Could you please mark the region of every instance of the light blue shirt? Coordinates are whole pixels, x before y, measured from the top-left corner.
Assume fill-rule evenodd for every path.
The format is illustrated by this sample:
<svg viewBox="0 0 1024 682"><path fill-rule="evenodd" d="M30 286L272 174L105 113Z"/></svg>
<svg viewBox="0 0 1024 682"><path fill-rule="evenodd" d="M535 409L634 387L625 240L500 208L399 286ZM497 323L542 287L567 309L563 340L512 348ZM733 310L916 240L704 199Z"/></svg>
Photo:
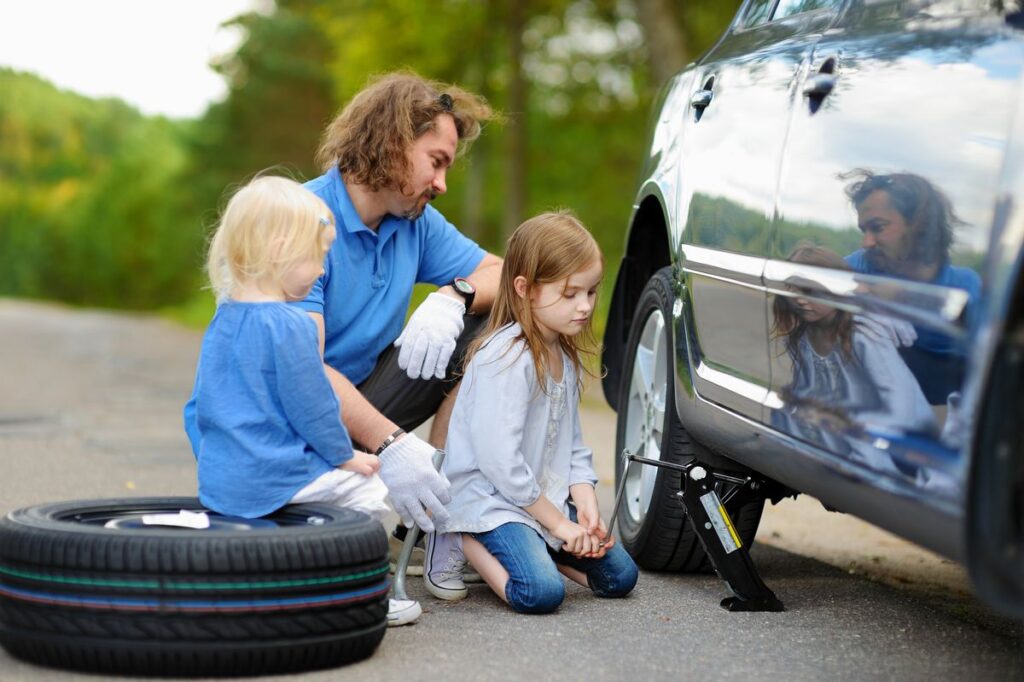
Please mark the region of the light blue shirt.
<svg viewBox="0 0 1024 682"><path fill-rule="evenodd" d="M487 532L509 522L525 523L539 532L553 549L563 544L546 531L523 507L530 506L543 494L567 517L570 486L580 483L596 484L597 478L592 465L592 451L583 444L578 408L579 400L575 371L567 357L563 357L563 402L560 406L550 391L557 386L549 382L549 393L539 390L532 355L525 342L516 338L522 331L517 323L499 329L471 359L460 387L451 418L443 470L451 483L452 502L446 506L451 518L439 528L442 532Z"/></svg>
<svg viewBox="0 0 1024 682"><path fill-rule="evenodd" d="M814 420L807 408L826 405L872 431L900 434L917 433L932 436L938 431L935 416L918 383L888 337L858 323L852 328L852 358L845 357L838 342L828 354L824 356L815 351L807 334L801 335L793 357L793 380L785 389L790 396L786 408L772 411L771 422L776 428L807 441L824 446L831 451L859 457L876 467L895 472L891 457L863 440L873 440L874 436L860 438L843 434Z"/></svg>
<svg viewBox="0 0 1024 682"><path fill-rule="evenodd" d="M337 237L325 261L325 273L316 283L307 299L297 305L308 311L323 314L325 323L325 362L357 385L369 376L379 356L400 334L415 283L447 284L457 277L467 277L480 264L486 252L463 235L429 204L420 217L413 221L387 215L375 232L363 224L351 201L337 168L304 185L327 203L336 220Z"/></svg>
<svg viewBox="0 0 1024 682"><path fill-rule="evenodd" d="M193 394L184 411L185 428L198 462L199 498L205 506L220 513L252 518L269 514L286 504L301 488L353 457L350 438L340 419L339 403L328 381L319 354L316 325L303 311L284 303L246 303L227 300L219 306L205 334L198 363Z"/></svg>

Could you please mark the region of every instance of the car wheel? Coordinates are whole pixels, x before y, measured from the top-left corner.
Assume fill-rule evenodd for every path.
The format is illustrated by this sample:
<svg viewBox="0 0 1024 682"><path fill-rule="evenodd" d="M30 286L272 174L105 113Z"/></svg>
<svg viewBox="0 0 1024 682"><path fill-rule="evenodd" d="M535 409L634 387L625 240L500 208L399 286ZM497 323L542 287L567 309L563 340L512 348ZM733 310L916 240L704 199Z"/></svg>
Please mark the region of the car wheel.
<svg viewBox="0 0 1024 682"><path fill-rule="evenodd" d="M385 634L389 586L387 537L380 523L361 513L318 504L288 506L265 518L244 519L208 513L210 528L201 529L146 524L143 515L204 511L196 498L142 498L59 503L21 509L0 520L0 644L14 656L39 664L116 674L175 675L253 675L334 666L364 658L374 651Z"/></svg>
<svg viewBox="0 0 1024 682"><path fill-rule="evenodd" d="M673 299L671 266L656 272L641 294L631 327L619 390L616 449L619 456L626 447L634 454L651 459L682 464L699 458L699 447L691 438L677 416L673 389L674 359L671 330ZM625 548L644 569L707 573L713 569L677 495L681 488L681 473L634 462L626 473L625 487L618 515L619 534ZM746 545L752 543L763 509L763 497L737 494L733 484L721 482L715 486ZM616 458L616 486L620 484L624 473L621 458Z"/></svg>

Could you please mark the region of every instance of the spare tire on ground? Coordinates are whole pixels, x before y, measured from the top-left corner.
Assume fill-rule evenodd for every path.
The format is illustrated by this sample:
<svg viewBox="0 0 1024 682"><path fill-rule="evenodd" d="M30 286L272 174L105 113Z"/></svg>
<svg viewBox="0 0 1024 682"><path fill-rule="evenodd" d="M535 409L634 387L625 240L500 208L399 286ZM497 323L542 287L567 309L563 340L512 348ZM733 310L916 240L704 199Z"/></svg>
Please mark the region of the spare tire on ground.
<svg viewBox="0 0 1024 682"><path fill-rule="evenodd" d="M68 502L31 507L12 512L0 521L0 645L18 658L45 665L110 673L157 675L249 675L331 667L365 658L374 652L385 634L389 587L387 535L380 523L361 513L319 504L293 505L261 519L228 518L208 511L209 528L201 529L167 525L205 517L151 517L205 511L196 498L143 498Z"/></svg>

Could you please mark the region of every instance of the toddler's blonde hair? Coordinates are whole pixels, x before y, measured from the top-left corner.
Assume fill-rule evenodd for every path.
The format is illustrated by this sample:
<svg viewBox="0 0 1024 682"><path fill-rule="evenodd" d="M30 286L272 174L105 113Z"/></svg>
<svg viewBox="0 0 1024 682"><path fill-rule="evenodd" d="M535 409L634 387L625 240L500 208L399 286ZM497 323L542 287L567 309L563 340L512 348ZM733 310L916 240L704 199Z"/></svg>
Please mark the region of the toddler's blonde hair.
<svg viewBox="0 0 1024 682"><path fill-rule="evenodd" d="M207 262L207 273L218 302L228 298L239 283L270 278L278 284L289 267L309 257L323 259L329 244L326 236L327 228L335 223L332 213L321 199L295 181L277 176L260 176L238 190L227 203L210 244Z"/></svg>

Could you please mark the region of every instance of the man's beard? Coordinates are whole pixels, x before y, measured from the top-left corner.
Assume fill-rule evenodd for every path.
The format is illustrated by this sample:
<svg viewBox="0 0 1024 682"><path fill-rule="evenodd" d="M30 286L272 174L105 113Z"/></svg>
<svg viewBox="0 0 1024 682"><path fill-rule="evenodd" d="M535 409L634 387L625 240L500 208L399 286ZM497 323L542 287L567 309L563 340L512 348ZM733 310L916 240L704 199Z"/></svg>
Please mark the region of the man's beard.
<svg viewBox="0 0 1024 682"><path fill-rule="evenodd" d="M888 272L891 268L888 257L877 247L874 247L867 249L866 254L867 261L873 270L884 272Z"/></svg>
<svg viewBox="0 0 1024 682"><path fill-rule="evenodd" d="M866 254L867 259L872 269L883 273L897 275L904 275L916 265L921 265L920 259L915 258L910 236L906 234L900 241L898 254L894 255L887 253L877 246L867 249Z"/></svg>
<svg viewBox="0 0 1024 682"><path fill-rule="evenodd" d="M401 217L408 220L413 221L417 220L423 213L426 207L437 195L434 191L429 189L422 193L414 206L402 213Z"/></svg>

